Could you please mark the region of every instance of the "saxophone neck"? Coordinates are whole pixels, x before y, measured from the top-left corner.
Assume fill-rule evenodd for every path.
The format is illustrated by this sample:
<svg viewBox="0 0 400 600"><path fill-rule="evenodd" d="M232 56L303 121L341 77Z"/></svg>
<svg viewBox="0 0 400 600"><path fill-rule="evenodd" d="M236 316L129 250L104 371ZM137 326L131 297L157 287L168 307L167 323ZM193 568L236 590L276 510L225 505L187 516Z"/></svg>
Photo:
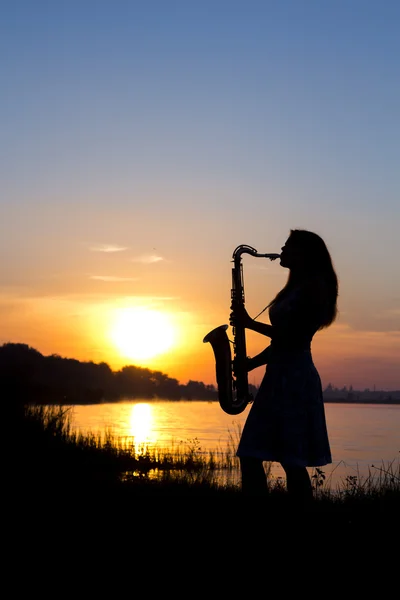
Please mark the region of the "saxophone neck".
<svg viewBox="0 0 400 600"><path fill-rule="evenodd" d="M248 245L239 245L234 251L232 257L234 261L235 262L241 259L242 254L246 253L255 256L258 254L256 249Z"/></svg>
<svg viewBox="0 0 400 600"><path fill-rule="evenodd" d="M276 253L259 253L254 247L247 245L240 245L233 251L233 260L236 266L240 264L242 254L249 254L255 257L259 257L268 258L271 260L275 260L280 258L280 254Z"/></svg>

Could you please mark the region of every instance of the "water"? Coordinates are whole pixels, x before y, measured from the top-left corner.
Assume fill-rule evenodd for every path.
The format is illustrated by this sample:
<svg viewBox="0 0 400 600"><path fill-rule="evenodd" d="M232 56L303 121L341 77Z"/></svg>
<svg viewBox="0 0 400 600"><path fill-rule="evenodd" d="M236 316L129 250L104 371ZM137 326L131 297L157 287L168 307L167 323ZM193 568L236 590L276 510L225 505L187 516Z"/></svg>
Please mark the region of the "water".
<svg viewBox="0 0 400 600"><path fill-rule="evenodd" d="M199 447L203 453L236 447L241 429L247 416L249 407L240 415L230 416L223 412L218 402L186 401L181 402L137 400L95 405L72 407L72 427L84 433L104 434L107 430L125 442L130 442L137 451L154 447L169 449L173 446L190 447ZM371 474L377 478L380 470L391 464L398 465L400 446L400 405L343 404L327 403L325 409L332 454L334 462L322 468L331 488L341 486L347 477L357 477L359 482ZM274 477L285 476L279 464L272 463L272 473Z"/></svg>

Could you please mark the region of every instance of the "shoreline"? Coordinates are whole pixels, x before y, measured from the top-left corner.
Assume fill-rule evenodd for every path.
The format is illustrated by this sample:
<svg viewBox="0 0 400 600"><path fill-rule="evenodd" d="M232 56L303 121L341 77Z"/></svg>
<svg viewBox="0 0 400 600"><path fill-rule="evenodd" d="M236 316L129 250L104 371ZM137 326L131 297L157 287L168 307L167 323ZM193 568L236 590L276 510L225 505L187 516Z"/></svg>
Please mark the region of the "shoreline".
<svg viewBox="0 0 400 600"><path fill-rule="evenodd" d="M171 402L175 403L182 402L194 402L219 403L218 399L214 400L203 398L182 398L178 399L159 397L139 395L141 396L124 396L116 398L104 398L91 401L86 399L74 398L69 399L65 397L62 401L44 402L33 402L30 404L38 404L60 406L87 405L116 404L126 402L135 402L144 400L147 402ZM400 399L390 399L386 398L383 400L349 400L345 398L332 398L324 399L324 404L331 404L365 405L388 406L400 405Z"/></svg>

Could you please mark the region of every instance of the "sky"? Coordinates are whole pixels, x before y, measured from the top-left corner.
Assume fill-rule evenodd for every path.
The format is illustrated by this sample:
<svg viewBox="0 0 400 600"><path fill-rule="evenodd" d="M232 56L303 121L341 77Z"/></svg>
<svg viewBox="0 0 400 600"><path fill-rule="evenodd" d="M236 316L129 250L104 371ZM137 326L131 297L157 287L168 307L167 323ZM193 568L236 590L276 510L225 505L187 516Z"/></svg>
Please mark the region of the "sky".
<svg viewBox="0 0 400 600"><path fill-rule="evenodd" d="M0 22L0 176L0 343L25 343L45 354L106 363L116 370L129 363L161 371L183 383L193 380L215 385L215 362L211 346L202 339L211 329L229 321L232 255L236 247L246 243L261 253L279 253L292 228L316 231L327 243L339 280L339 317L331 327L315 335L312 354L324 386L400 390L400 159L400 3L394 0L230 0L146 0L84 0L54 1L2 0ZM246 255L242 256L246 307L254 318L286 283L288 272L276 262ZM246 339L249 356L264 349L269 339L250 332ZM261 367L250 374L251 383L259 384L265 369ZM268 322L267 311L258 318Z"/></svg>

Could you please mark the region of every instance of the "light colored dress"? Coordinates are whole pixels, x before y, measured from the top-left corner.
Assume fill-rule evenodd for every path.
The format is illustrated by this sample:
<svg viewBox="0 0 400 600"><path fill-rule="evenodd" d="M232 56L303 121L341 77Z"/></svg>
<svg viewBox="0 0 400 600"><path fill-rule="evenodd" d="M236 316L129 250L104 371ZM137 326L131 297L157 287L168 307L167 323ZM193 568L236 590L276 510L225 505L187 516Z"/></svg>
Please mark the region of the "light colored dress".
<svg viewBox="0 0 400 600"><path fill-rule="evenodd" d="M278 462L285 465L306 467L322 466L332 462L331 454L327 431L321 382L318 372L313 362L311 351L311 341L319 326L322 310L317 304L311 307L301 289L297 288L290 293L269 311L270 321L274 328L274 332L270 347L270 356L262 382L250 410L243 429L237 452L238 457L254 457L267 461Z"/></svg>

